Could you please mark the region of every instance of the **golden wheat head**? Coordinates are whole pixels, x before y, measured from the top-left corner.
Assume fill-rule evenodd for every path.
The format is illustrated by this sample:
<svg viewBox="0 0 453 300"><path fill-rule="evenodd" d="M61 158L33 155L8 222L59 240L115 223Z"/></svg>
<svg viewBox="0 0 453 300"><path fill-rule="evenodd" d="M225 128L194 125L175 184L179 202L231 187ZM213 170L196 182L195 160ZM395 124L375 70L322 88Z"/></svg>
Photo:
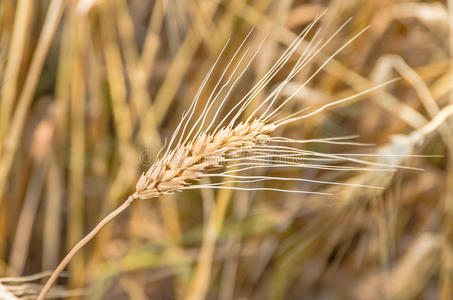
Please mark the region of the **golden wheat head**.
<svg viewBox="0 0 453 300"><path fill-rule="evenodd" d="M240 185L272 180L277 181L302 181L320 184L348 185L372 188L381 188L348 183L322 181L303 178L277 177L261 175L250 175L249 171L258 168L310 168L346 171L369 169L375 171L393 171L395 166L375 163L345 155L319 153L291 146L315 142L360 145L349 141L350 137L337 137L313 140L297 140L276 136L277 129L288 124L307 118L330 107L353 99L389 84L392 80L376 85L352 96L326 104L309 112L304 110L279 118L280 113L287 105L324 67L337 54L364 32L366 28L354 36L329 57L288 97L281 99L281 93L285 86L326 47L331 40L342 30L349 20L326 40L319 38L319 30L314 33L310 41L305 42L306 37L319 21L322 15L316 19L296 38L264 76L240 99L234 105L222 119L218 117L236 85L254 59L263 43L250 56L248 49L242 49L251 33L246 37L229 62L206 101L201 113L196 120L194 114L203 90L224 50L207 74L191 105L184 114L168 144L162 148L149 169L141 175L137 183L135 192L119 207L102 220L91 232L75 245L62 261L49 279L39 295L38 300L43 299L56 279L78 250L94 237L105 225L123 211L136 199L150 199L188 189L203 189L270 190L282 192L328 194L324 192L243 186ZM250 114L245 115L250 105L283 67L297 54L298 56L287 77L262 100ZM234 180L210 183L198 184L202 178L229 178ZM336 165L337 162L353 162L354 166ZM226 78L227 71L232 74Z"/></svg>

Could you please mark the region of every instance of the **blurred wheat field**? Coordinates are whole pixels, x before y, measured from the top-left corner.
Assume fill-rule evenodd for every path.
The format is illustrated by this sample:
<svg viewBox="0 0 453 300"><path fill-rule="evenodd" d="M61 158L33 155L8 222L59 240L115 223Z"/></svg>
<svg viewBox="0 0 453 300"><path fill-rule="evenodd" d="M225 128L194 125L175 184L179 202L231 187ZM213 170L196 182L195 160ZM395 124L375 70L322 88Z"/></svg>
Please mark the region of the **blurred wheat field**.
<svg viewBox="0 0 453 300"><path fill-rule="evenodd" d="M308 86L298 93L284 115L353 95L391 78L402 77L397 82L282 129L288 138L311 139L357 135L356 142L377 144L376 148L326 143L307 145L308 150L330 153L379 153L382 161L422 170L403 169L389 173L325 171L316 169L272 170L272 174L382 186L385 190L361 189L345 186L318 186L304 182L279 182L276 187L328 192L334 196L286 194L273 192L225 190L191 190L146 201L139 200L98 234L94 241L76 255L50 296L84 299L453 299L453 128L448 118L453 102L453 1L337 0L330 1L246 0L215 1L65 0L1 0L0 11L0 296L34 300L48 271L54 269L66 252L105 216L132 193L141 172L145 172L190 105L204 77L227 42L226 55L231 56L253 27L248 44L256 48L266 39L231 98L242 96L262 77L303 28L328 8L320 23L321 35L330 36L351 16L352 21L281 93L290 96L328 57L366 26L371 27L327 64ZM264 97L289 71L285 68L258 97ZM229 60L220 59L214 75L219 77ZM207 82L206 91L214 90L216 82Z"/></svg>

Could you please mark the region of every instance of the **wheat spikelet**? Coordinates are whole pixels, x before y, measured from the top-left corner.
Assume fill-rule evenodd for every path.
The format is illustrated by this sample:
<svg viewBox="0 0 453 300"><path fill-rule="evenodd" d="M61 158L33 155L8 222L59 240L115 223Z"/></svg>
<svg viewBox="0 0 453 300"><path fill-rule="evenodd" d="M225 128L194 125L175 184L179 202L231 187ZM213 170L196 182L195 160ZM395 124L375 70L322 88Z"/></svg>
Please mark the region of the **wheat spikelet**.
<svg viewBox="0 0 453 300"><path fill-rule="evenodd" d="M322 192L258 187L228 186L229 183L241 184L268 181L303 181L320 184L334 184L374 188L381 188L350 183L332 182L301 178L277 177L258 175L242 174L256 168L310 168L346 171L361 171L367 169L375 171L395 171L394 166L386 164L369 162L350 155L319 153L288 146L288 144L323 143L332 143L360 145L349 141L350 137L340 137L312 140L296 140L274 135L278 128L316 114L332 106L346 102L396 81L391 80L367 89L352 96L329 103L307 113L303 110L279 119L279 113L324 67L337 54L364 32L366 28L354 36L321 64L306 81L297 88L294 93L279 102L279 97L282 90L306 65L310 63L345 26L349 20L325 41L319 38L319 30L315 33L302 52L287 76L242 122L238 121L244 114L249 105L294 55L308 34L322 16L322 13L297 37L265 75L234 106L221 120L217 118L235 86L257 54L261 46L248 58L248 50L234 62L252 31L246 37L229 62L209 96L198 120L191 124L198 101L205 85L222 54L223 50L206 76L191 105L183 116L168 144L162 148L156 159L147 172L143 173L137 183L135 192L119 207L102 220L96 227L72 248L50 277L37 299L42 300L54 282L74 255L102 229L105 225L128 207L136 199L149 199L187 189L200 189L204 188L221 189L270 190L284 192L326 194ZM231 178L235 180L216 183L196 184L199 180L206 177L211 178ZM355 166L334 165L336 162L350 162ZM220 85L229 69L232 74ZM236 74L243 62L247 62L240 73ZM208 121L208 114L213 112L213 117ZM216 106L216 112L211 111Z"/></svg>
<svg viewBox="0 0 453 300"><path fill-rule="evenodd" d="M275 127L273 124L267 125L259 121L255 121L249 124L243 122L233 128L224 128L214 135L208 134L204 134L198 137L187 145L180 145L154 163L150 169L139 178L134 197L141 199L150 199L167 193L171 193L180 190L191 183L200 179L209 169L219 167L231 153L253 147L270 138L268 134L272 132Z"/></svg>

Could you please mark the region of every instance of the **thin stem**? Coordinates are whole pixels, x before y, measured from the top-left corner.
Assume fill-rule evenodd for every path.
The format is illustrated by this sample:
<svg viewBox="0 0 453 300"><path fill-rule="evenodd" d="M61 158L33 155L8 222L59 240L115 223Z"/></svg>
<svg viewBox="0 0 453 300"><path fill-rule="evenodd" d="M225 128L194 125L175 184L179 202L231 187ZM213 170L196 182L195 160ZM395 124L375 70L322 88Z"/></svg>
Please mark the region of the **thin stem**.
<svg viewBox="0 0 453 300"><path fill-rule="evenodd" d="M44 300L51 287L61 273L71 260L75 254L91 240L92 240L103 227L118 215L128 208L132 202L136 199L135 195L131 195L124 203L113 211L98 223L95 228L90 231L86 236L77 243L63 259L57 267L52 273L42 289L37 299L38 300Z"/></svg>

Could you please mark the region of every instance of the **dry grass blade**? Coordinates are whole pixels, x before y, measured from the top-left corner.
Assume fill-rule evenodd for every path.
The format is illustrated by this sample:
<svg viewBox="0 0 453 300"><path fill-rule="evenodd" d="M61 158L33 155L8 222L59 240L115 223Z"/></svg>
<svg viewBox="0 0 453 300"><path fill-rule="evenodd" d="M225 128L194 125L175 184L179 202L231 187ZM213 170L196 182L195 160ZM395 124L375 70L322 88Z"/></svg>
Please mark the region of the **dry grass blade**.
<svg viewBox="0 0 453 300"><path fill-rule="evenodd" d="M40 273L27 276L17 277L0 277L0 299L5 300L28 300L35 299L41 287L41 285L33 282L49 276L51 272L46 271ZM54 298L65 298L81 296L85 294L85 291L81 290L67 290L59 286L51 289L49 293L49 297Z"/></svg>
<svg viewBox="0 0 453 300"><path fill-rule="evenodd" d="M31 103L48 51L59 21L63 11L63 1L59 0L55 0L50 3L46 19L34 57L33 57L29 71L12 120L8 135L2 145L3 148L0 167L0 204L4 196L4 191L8 175L13 162L15 153L18 147L21 134L29 107Z"/></svg>
<svg viewBox="0 0 453 300"><path fill-rule="evenodd" d="M6 287L5 288L1 282L0 285L0 298L6 300L16 300L19 298L16 298L13 294L8 291Z"/></svg>

